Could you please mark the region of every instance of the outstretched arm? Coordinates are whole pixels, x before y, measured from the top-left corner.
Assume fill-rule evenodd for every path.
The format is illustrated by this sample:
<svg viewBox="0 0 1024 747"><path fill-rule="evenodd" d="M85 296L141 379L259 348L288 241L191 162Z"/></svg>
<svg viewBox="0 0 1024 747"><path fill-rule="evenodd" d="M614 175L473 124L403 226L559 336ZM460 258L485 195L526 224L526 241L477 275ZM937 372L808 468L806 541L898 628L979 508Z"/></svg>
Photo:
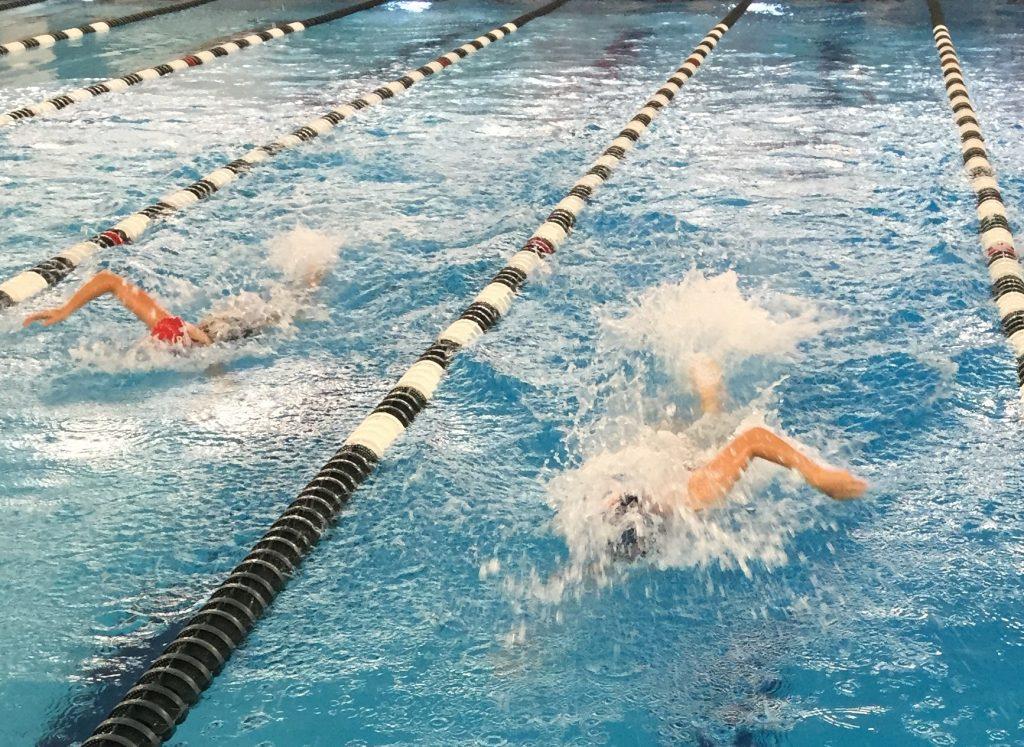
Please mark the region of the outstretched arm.
<svg viewBox="0 0 1024 747"><path fill-rule="evenodd" d="M844 470L818 463L800 452L784 440L766 428L756 427L744 432L732 441L708 463L693 473L688 484L687 500L691 508L700 509L710 506L723 498L740 478L754 458L760 458L796 471L813 487L837 500L855 498L863 494L867 487L867 483Z"/></svg>
<svg viewBox="0 0 1024 747"><path fill-rule="evenodd" d="M150 329L162 319L171 316L152 296L113 272L103 270L88 281L60 307L35 312L24 319L24 326L28 326L34 322L39 321L46 327L65 320L72 314L97 298L107 294L113 295Z"/></svg>
<svg viewBox="0 0 1024 747"><path fill-rule="evenodd" d="M690 369L690 376L700 400L702 413L716 413L722 411L724 396L723 377L721 367L712 357L705 355L700 355L691 362Z"/></svg>

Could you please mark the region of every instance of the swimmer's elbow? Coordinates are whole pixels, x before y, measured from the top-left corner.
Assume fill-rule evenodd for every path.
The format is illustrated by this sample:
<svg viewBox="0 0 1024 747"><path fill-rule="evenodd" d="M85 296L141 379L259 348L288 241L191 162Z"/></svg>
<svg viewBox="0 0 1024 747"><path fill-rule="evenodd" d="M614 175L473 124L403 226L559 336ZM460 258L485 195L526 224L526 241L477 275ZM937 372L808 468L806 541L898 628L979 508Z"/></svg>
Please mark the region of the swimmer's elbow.
<svg viewBox="0 0 1024 747"><path fill-rule="evenodd" d="M109 284L122 283L125 281L123 277L107 269L103 269L96 273L94 277L95 280L99 280Z"/></svg>

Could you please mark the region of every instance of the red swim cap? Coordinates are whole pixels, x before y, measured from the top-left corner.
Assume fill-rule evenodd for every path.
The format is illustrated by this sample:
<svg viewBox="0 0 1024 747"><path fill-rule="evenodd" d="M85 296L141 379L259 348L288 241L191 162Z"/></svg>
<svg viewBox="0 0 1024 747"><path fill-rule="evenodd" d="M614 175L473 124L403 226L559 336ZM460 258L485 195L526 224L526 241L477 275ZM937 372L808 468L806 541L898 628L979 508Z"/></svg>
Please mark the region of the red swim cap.
<svg viewBox="0 0 1024 747"><path fill-rule="evenodd" d="M163 342L172 344L186 341L188 339L184 322L180 317L174 316L169 316L163 318L152 327L151 332L152 337Z"/></svg>

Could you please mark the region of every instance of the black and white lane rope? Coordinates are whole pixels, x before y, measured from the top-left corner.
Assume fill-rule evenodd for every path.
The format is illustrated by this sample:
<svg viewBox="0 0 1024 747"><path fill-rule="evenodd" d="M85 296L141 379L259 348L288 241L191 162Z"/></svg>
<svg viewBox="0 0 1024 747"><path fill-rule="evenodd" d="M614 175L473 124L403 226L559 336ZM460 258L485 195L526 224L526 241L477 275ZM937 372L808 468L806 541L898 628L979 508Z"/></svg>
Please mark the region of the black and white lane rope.
<svg viewBox="0 0 1024 747"><path fill-rule="evenodd" d="M4 2L0 3L0 12L4 11L28 6L44 2L46 0L11 0L8 2Z"/></svg>
<svg viewBox="0 0 1024 747"><path fill-rule="evenodd" d="M752 1L743 0L705 37L684 63L644 105L522 247L483 289L455 322L448 326L409 369L256 544L252 551L213 592L209 599L93 733L82 747L153 745L166 740L266 610L307 555L333 523L358 486L370 476L395 440L404 433L431 399L455 354L492 328L509 309L519 289L565 239L582 209L713 49Z"/></svg>
<svg viewBox="0 0 1024 747"><path fill-rule="evenodd" d="M97 33L106 33L114 28L207 4L216 0L190 0L181 3L151 9L126 16L96 21L76 27L0 44L0 57L19 54L31 49L51 47L59 41L79 39L88 34Z"/></svg>
<svg viewBox="0 0 1024 747"><path fill-rule="evenodd" d="M29 298L64 279L79 265L103 249L135 242L150 227L161 220L207 198L258 165L286 150L294 148L329 132L361 110L378 104L408 90L418 82L474 54L488 45L513 33L534 19L550 13L570 0L554 0L459 47L361 97L328 112L270 143L253 149L239 158L211 172L189 186L166 195L155 203L127 217L106 230L69 248L0 284L0 309L8 308Z"/></svg>
<svg viewBox="0 0 1024 747"><path fill-rule="evenodd" d="M0 115L0 127L7 126L39 116L56 112L105 94L122 92L133 86L210 62L215 59L228 56L249 48L319 25L344 18L355 13L381 5L390 0L367 0L351 6L318 16L294 22L277 24L261 31L240 35L216 46L190 53L155 66L138 70L129 74L77 89Z"/></svg>
<svg viewBox="0 0 1024 747"><path fill-rule="evenodd" d="M1002 330L1015 353L1018 385L1024 398L1024 272L1018 258L1004 205L987 152L976 115L965 84L961 67L939 1L928 0L935 44L938 52L947 94L960 136L963 163L976 196L980 238L991 283L991 291L1001 319Z"/></svg>

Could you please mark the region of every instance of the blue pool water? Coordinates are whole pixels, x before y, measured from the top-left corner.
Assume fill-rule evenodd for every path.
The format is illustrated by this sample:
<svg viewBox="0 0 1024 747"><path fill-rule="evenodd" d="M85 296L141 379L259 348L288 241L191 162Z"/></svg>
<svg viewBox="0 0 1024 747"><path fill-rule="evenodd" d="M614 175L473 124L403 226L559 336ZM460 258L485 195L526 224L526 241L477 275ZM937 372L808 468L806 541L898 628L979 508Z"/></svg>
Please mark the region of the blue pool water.
<svg viewBox="0 0 1024 747"><path fill-rule="evenodd" d="M979 256L972 203L941 83L924 2L755 4L602 191L543 279L529 285L505 321L454 364L434 403L393 451L171 740L173 745L491 744L1019 744L1024 742L1024 533L1021 407ZM635 111L727 10L722 2L579 1L266 167L98 264L130 276L192 319L221 296L273 280L267 248L300 226L343 241L341 258L309 319L241 346L181 359L138 351L139 327L107 303L52 329L21 331L16 312L1 316L0 448L1 744L64 744L84 738L112 704L117 683L154 657L160 635L197 606L425 346L522 242ZM520 1L400 2L0 133L1 277L9 276L232 158L532 7ZM710 277L734 269L743 293L768 305L782 295L799 297L825 326L793 355L749 361L726 371L738 406L866 476L873 486L865 500L835 505L774 471L705 519L725 539L555 592L552 582L569 562L549 485L584 460L608 417L626 415L630 392L644 390L644 407L688 417L694 404L654 354L628 349L612 331L652 286L680 283L693 267ZM0 63L0 104L4 111L95 80L166 60L233 32L323 12L330 4L232 0ZM1024 6L949 0L945 8L1014 225L1024 198L1024 93L1019 84ZM73 23L133 11L142 4L62 1L3 14L4 40L42 31L47 13ZM85 273L27 306L54 304ZM695 309L663 308L665 326Z"/></svg>

